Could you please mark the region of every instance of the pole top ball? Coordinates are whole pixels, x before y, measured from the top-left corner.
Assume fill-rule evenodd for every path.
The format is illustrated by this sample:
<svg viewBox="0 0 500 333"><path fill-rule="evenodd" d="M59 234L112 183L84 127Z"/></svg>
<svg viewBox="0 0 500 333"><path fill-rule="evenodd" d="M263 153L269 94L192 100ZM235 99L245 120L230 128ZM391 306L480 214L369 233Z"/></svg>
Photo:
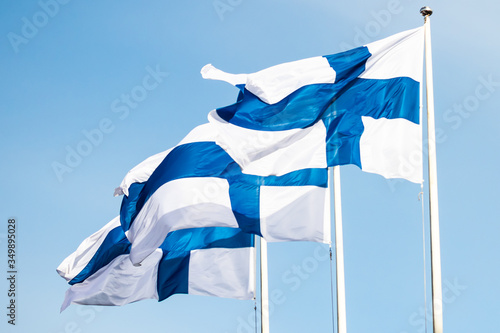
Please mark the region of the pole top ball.
<svg viewBox="0 0 500 333"><path fill-rule="evenodd" d="M430 7L426 6L425 6L420 9L420 11L421 15L425 17L431 16L433 13L433 11Z"/></svg>

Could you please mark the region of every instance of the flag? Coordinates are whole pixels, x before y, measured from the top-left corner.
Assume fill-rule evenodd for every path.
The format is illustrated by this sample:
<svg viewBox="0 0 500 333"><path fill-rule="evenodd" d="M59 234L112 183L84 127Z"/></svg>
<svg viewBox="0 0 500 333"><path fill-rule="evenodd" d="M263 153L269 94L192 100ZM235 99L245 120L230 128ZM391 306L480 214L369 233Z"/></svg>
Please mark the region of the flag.
<svg viewBox="0 0 500 333"><path fill-rule="evenodd" d="M281 64L255 73L235 75L223 72L209 64L202 69L202 76L208 79L223 80L240 88L237 103L212 111L208 118L217 130L216 142L241 166L244 173L259 175L281 175L300 169L353 164L365 171L379 174L387 178L402 178L418 183L422 181L422 135L420 117L420 85L423 69L423 27L403 32L375 42L341 53Z"/></svg>
<svg viewBox="0 0 500 333"><path fill-rule="evenodd" d="M70 283L71 287L67 290L61 312L71 304L96 305L123 305L145 299L154 299L161 301L174 294L204 295L240 299L253 299L255 291L255 261L254 236L233 228L201 228L180 230L169 233L162 244L139 265L134 266L129 258L131 244L126 237L117 217L100 230L83 241L76 251L65 259L57 269L58 273Z"/></svg>
<svg viewBox="0 0 500 333"><path fill-rule="evenodd" d="M124 194L120 214L121 225L131 243L130 260L135 264L140 263L159 247L170 232L184 229L210 227L222 227L239 228L245 232L265 237L269 241L310 241L330 243L330 204L328 187L328 173L326 168L309 168L297 170L278 176L261 176L242 173L240 166L219 146L214 141L215 133L213 125L209 123L195 128L175 147L147 159L132 169L123 180L119 188L114 191L116 195Z"/></svg>

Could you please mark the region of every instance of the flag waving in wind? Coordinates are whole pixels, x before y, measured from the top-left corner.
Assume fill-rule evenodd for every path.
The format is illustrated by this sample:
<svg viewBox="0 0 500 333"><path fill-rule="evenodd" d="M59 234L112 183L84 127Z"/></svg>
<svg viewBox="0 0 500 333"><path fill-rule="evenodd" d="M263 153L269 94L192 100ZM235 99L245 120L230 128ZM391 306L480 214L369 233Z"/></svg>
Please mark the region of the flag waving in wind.
<svg viewBox="0 0 500 333"><path fill-rule="evenodd" d="M422 171L420 109L420 85L423 68L423 28L416 28L342 53L281 64L255 73L234 75L223 72L208 64L202 70L202 77L230 82L241 90L235 104L212 111L208 118L217 129L216 141L242 168L244 173L263 175L281 175L295 170L307 168L322 168L336 165L355 164L365 171L379 174L387 178L404 178L413 182L422 182Z"/></svg>
<svg viewBox="0 0 500 333"><path fill-rule="evenodd" d="M170 232L183 229L209 227L222 227L239 228L245 232L265 237L269 241L310 241L330 243L330 213L327 168L310 168L298 170L279 176L263 176L243 174L240 167L214 140L216 133L212 124L208 123L196 127L175 147L147 159L132 169L123 180L119 188L115 189L115 195L125 194L121 208L120 216L121 224L132 244L129 258L134 264L138 264L159 247Z"/></svg>
<svg viewBox="0 0 500 333"><path fill-rule="evenodd" d="M115 191L115 195L124 195L119 216L86 240L58 268L58 273L72 285L66 294L63 310L72 303L83 304L121 305L144 299L162 300L176 293L182 293L248 299L254 296L253 273L254 234L272 241L301 241L330 242L330 207L327 166L355 164L365 171L379 174L387 178L404 178L414 182L422 181L422 145L420 117L420 88L423 60L423 28L418 28L342 53L281 64L252 74L227 74L208 64L202 70L202 77L226 81L240 88L240 93L235 104L212 111L209 115L209 123L196 127L175 147L146 159L129 172Z"/></svg>
<svg viewBox="0 0 500 333"><path fill-rule="evenodd" d="M121 227L118 216L82 242L78 249L64 260L57 269L58 273L72 285L67 291L61 310L66 309L71 303L87 305L123 305L145 299L154 299L161 301L174 294L191 294L243 299L250 299L254 297L255 284L253 235L247 234L236 228L225 228L221 227L185 229L172 232L165 238L164 242L139 265L134 266L129 258L131 245Z"/></svg>

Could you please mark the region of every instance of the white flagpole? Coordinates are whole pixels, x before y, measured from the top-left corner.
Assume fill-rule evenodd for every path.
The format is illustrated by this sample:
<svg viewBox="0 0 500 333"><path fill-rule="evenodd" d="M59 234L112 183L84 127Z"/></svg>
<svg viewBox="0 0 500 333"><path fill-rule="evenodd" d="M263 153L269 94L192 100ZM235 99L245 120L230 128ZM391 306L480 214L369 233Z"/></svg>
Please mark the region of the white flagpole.
<svg viewBox="0 0 500 333"><path fill-rule="evenodd" d="M430 23L430 17L433 12L429 7L424 7L419 11L424 17L425 44L426 82L428 137L429 190L430 224L431 267L432 291L433 333L443 333L443 328L442 288L441 267L440 244L438 201L437 175L436 152L435 125L433 84L432 61Z"/></svg>
<svg viewBox="0 0 500 333"><path fill-rule="evenodd" d="M331 168L330 178L333 183L334 210L335 232L335 244L336 262L337 310L337 333L346 333L346 308L345 285L344 260L343 241L342 219L341 198L340 175L340 166L335 166Z"/></svg>
<svg viewBox="0 0 500 333"><path fill-rule="evenodd" d="M261 302L261 333L269 333L269 303L268 280L268 273L267 250L267 241L262 237L260 237L260 266Z"/></svg>

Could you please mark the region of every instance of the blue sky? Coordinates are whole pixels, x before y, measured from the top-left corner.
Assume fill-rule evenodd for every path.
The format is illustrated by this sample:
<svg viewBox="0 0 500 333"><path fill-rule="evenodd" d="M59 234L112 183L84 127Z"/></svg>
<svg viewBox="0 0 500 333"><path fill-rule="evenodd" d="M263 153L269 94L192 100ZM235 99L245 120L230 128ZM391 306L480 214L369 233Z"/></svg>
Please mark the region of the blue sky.
<svg viewBox="0 0 500 333"><path fill-rule="evenodd" d="M216 332L251 332L253 327L253 302L178 294L160 303L150 300L113 308L72 306L60 315L59 310L67 285L54 270L83 240L117 215L121 200L112 193L127 171L145 158L173 146L194 127L205 122L209 110L234 102L238 91L225 83L203 80L198 71L208 62L229 73L251 72L287 61L338 52L424 24L418 9L424 5L433 7L432 30L436 115L440 213L443 286L445 291L444 326L446 332L492 332L500 330L499 244L500 233L498 203L500 132L500 69L498 65L499 4L483 0L471 4L464 1L355 0L345 3L325 0L293 1L231 0L175 1L23 1L3 1L0 5L0 89L0 144L1 220L0 239L1 269L7 276L7 219L16 218L18 242L17 326L6 324L7 279L0 278L1 332L104 332L115 331ZM348 332L423 333L424 286L420 186L402 181L390 181L349 166L341 167L344 232ZM286 243L269 245L270 290L276 294L271 315L271 332L331 332L330 263L323 257L324 245L309 243ZM138 87L152 70L157 73L157 85L138 101L126 102L122 98ZM65 164L69 150L87 149L87 156L75 159L65 173L54 172L54 163ZM101 128L103 139L83 148L86 132ZM430 301L429 247L427 234L427 297ZM309 266L308 274L297 274L295 267ZM427 203L424 228L428 231Z"/></svg>

